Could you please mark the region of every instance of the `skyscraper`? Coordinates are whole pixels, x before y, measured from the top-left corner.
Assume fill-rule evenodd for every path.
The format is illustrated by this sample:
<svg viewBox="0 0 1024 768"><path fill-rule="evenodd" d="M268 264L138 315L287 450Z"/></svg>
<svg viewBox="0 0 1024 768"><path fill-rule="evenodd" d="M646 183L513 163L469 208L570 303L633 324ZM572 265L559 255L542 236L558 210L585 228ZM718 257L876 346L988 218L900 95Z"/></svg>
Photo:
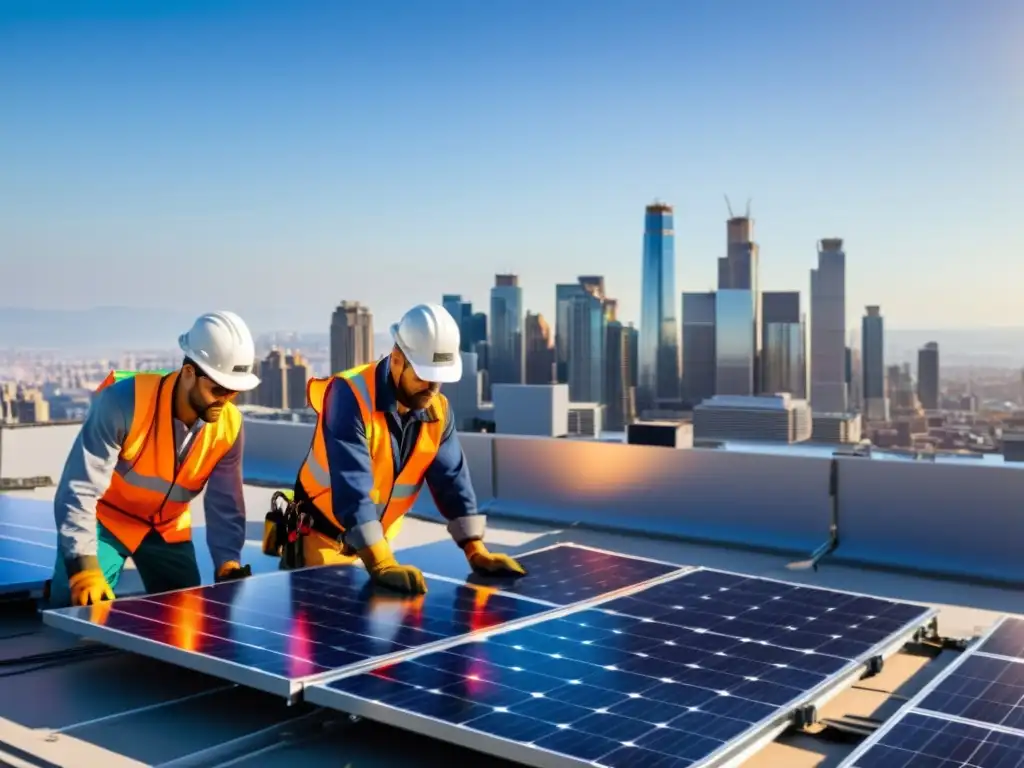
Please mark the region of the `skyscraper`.
<svg viewBox="0 0 1024 768"><path fill-rule="evenodd" d="M762 326L762 302L759 278L759 247L753 240L754 223L747 210L747 215L739 217L731 216L727 221L727 255L718 259L718 290L748 290L752 305L749 353L744 352L743 357L753 358L753 391L758 391L761 383L760 356L763 341ZM733 340L733 353L738 354L739 337Z"/></svg>
<svg viewBox="0 0 1024 768"><path fill-rule="evenodd" d="M799 291L782 291L778 292L763 292L762 297L762 335L760 361L760 391L767 394L788 393L796 399L805 399L807 387L806 370L806 331L801 312Z"/></svg>
<svg viewBox="0 0 1024 768"><path fill-rule="evenodd" d="M867 306L865 315L862 320L861 359L865 418L870 421L888 421L889 417L884 348L884 321L878 306Z"/></svg>
<svg viewBox="0 0 1024 768"><path fill-rule="evenodd" d="M630 339L632 328L612 319L607 324L606 328L604 400L605 404L604 429L611 431L620 431L635 420L635 386L630 378Z"/></svg>
<svg viewBox="0 0 1024 768"><path fill-rule="evenodd" d="M685 291L682 295L682 400L691 407L704 400L713 397L715 393L716 359L716 292L693 293Z"/></svg>
<svg viewBox="0 0 1024 768"><path fill-rule="evenodd" d="M848 412L848 395L846 379L845 255L842 238L829 238L820 240L818 247L818 266L810 273L811 313L810 351L811 405L814 413L829 414L844 414Z"/></svg>
<svg viewBox="0 0 1024 768"><path fill-rule="evenodd" d="M367 307L352 301L342 301L332 315L330 334L330 356L331 372L336 373L371 362L374 358L373 331L372 315Z"/></svg>
<svg viewBox="0 0 1024 768"><path fill-rule="evenodd" d="M311 373L308 363L300 352L287 352L285 359L287 394L286 408L295 409L301 409L307 406L306 390Z"/></svg>
<svg viewBox="0 0 1024 768"><path fill-rule="evenodd" d="M524 378L523 329L524 314L522 289L519 285L518 276L513 274L497 274L495 278L495 284L491 291L491 319L489 361L489 381L491 385L500 383L521 384Z"/></svg>
<svg viewBox="0 0 1024 768"><path fill-rule="evenodd" d="M443 294L441 303L444 309L447 310L454 320L461 325L463 299L461 294Z"/></svg>
<svg viewBox="0 0 1024 768"><path fill-rule="evenodd" d="M679 402L681 381L679 339L676 309L674 218L673 208L668 204L654 203L646 207L642 260L641 315L639 334L639 349L637 394L638 408L647 409L662 404L672 407Z"/></svg>
<svg viewBox="0 0 1024 768"><path fill-rule="evenodd" d="M544 385L555 383L555 355L553 335L549 324L541 314L527 312L525 318L525 384Z"/></svg>
<svg viewBox="0 0 1024 768"><path fill-rule="evenodd" d="M937 410L939 406L939 376L940 372L939 357L939 345L935 342L928 342L918 351L917 390L917 395L922 408L926 410Z"/></svg>
<svg viewBox="0 0 1024 768"><path fill-rule="evenodd" d="M755 323L754 303L749 289L727 289L718 291L715 295L715 353L716 357L715 394L751 396L755 394L755 347L752 340Z"/></svg>
<svg viewBox="0 0 1024 768"><path fill-rule="evenodd" d="M568 383L569 341L569 306L572 298L584 293L583 285L579 281L575 283L556 284L555 336L556 356L556 380L560 383Z"/></svg>
<svg viewBox="0 0 1024 768"><path fill-rule="evenodd" d="M260 382L258 386L258 405L273 408L289 408L288 383L288 369L285 354L277 348L273 348L262 362L260 366Z"/></svg>
<svg viewBox="0 0 1024 768"><path fill-rule="evenodd" d="M580 403L604 403L606 327L605 309L603 299L596 291L585 292L572 298L569 303L569 339L568 384L570 401Z"/></svg>

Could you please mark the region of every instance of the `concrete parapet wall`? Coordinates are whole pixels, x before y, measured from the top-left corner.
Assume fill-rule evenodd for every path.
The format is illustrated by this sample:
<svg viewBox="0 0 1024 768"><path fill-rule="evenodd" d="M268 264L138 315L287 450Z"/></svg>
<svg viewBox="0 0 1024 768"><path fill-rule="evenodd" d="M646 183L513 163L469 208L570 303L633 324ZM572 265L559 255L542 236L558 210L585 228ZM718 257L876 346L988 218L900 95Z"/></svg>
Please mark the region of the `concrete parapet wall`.
<svg viewBox="0 0 1024 768"><path fill-rule="evenodd" d="M59 481L68 454L81 429L81 423L56 423L36 425L0 425L0 476L7 478L16 478L40 476L50 476L55 483Z"/></svg>
<svg viewBox="0 0 1024 768"><path fill-rule="evenodd" d="M1024 473L1017 468L904 461L881 461L852 458L839 460L839 529L841 542L835 558L857 564L911 569L957 577L1024 583L1024 559L1021 555L1021 544L1024 540Z"/></svg>
<svg viewBox="0 0 1024 768"><path fill-rule="evenodd" d="M461 439L481 507L490 514L563 526L574 525L807 554L827 540L832 511L829 458L704 449L685 450L584 441L462 433ZM1015 467L850 458L838 458L838 503L840 546L831 558L853 564L913 570L952 577L1024 584L1024 561L1019 554L1024 535L1024 471ZM246 480L290 487L310 444L313 426L308 424L246 420L245 462ZM56 482L80 426L62 424L23 428L0 428L0 469L4 477L50 475ZM415 513L430 517L437 515L429 493L422 493Z"/></svg>
<svg viewBox="0 0 1024 768"><path fill-rule="evenodd" d="M491 508L504 515L547 520L560 524L581 524L660 536L670 536L793 552L804 552L821 544L828 534L828 459L758 455L710 450L673 450L668 448L583 441L498 437L495 452L497 494Z"/></svg>

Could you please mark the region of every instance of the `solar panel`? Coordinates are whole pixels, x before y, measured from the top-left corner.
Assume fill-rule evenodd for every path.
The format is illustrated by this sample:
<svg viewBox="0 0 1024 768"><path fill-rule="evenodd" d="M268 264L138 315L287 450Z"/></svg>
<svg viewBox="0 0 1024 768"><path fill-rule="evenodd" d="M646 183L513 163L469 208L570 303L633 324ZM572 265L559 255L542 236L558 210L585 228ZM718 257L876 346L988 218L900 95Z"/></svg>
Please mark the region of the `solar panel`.
<svg viewBox="0 0 1024 768"><path fill-rule="evenodd" d="M975 654L971 654L924 697L917 705L917 709L1014 729L1024 729L1024 663Z"/></svg>
<svg viewBox="0 0 1024 768"><path fill-rule="evenodd" d="M56 542L56 533L51 502L13 497L0 493L0 595L10 595L41 590L44 583L51 576Z"/></svg>
<svg viewBox="0 0 1024 768"><path fill-rule="evenodd" d="M977 652L986 653L1024 660L1024 621L1008 617L999 623L983 642L977 647Z"/></svg>
<svg viewBox="0 0 1024 768"><path fill-rule="evenodd" d="M530 575L526 578L514 579L497 579L475 576L470 578L470 582L497 587L511 593L563 606L594 598L683 570L680 566L567 543L562 543L516 557Z"/></svg>
<svg viewBox="0 0 1024 768"><path fill-rule="evenodd" d="M849 768L1013 768L1024 764L1024 734L1007 733L996 729L944 719L908 711L901 717L888 723L851 755L843 765Z"/></svg>
<svg viewBox="0 0 1024 768"><path fill-rule="evenodd" d="M55 524L53 516L53 506L52 502L39 499L29 499L16 497L0 492L0 523L11 524L49 530L55 530Z"/></svg>
<svg viewBox="0 0 1024 768"><path fill-rule="evenodd" d="M713 571L699 570L590 608L571 611L524 627L457 644L357 675L333 676L305 689L305 700L441 738L533 766L601 765L610 768L714 765L732 757L769 730L785 728L792 710L858 675L869 656L891 653L935 613L931 608Z"/></svg>
<svg viewBox="0 0 1024 768"><path fill-rule="evenodd" d="M1021 700L1024 695L1024 663L1012 659L987 655L987 649L1012 650L1016 620L1003 617L979 641L938 674L842 763L842 768L955 768L1001 768L1024 765L1024 735Z"/></svg>
<svg viewBox="0 0 1024 768"><path fill-rule="evenodd" d="M429 592L421 598L405 599L374 591L364 570L353 567L330 567L266 574L245 580L146 597L118 599L101 612L89 607L46 611L44 617L47 623L106 644L173 663L248 686L291 697L301 690L303 679L365 663L371 659L405 651L551 610L544 604L445 580L431 580Z"/></svg>

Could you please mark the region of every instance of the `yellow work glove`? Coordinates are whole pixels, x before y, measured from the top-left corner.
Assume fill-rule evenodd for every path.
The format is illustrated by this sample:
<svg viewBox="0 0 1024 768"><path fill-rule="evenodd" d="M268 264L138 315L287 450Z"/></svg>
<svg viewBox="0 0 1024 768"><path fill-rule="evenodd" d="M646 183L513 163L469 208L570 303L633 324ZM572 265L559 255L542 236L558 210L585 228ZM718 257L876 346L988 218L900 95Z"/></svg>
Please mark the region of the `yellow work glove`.
<svg viewBox="0 0 1024 768"><path fill-rule="evenodd" d="M412 566L402 566L397 563L386 540L382 540L357 552L373 582L378 585L403 594L421 595L426 593L427 589L424 578L420 570Z"/></svg>
<svg viewBox="0 0 1024 768"><path fill-rule="evenodd" d="M228 561L222 565L215 575L215 581L216 583L244 578L251 576L251 567L248 565L242 566L236 561Z"/></svg>
<svg viewBox="0 0 1024 768"><path fill-rule="evenodd" d="M85 569L69 577L69 584L71 595L71 606L82 606L93 605L108 600L113 600L115 596L102 571L98 569Z"/></svg>
<svg viewBox="0 0 1024 768"><path fill-rule="evenodd" d="M514 559L506 554L490 552L481 540L472 540L464 545L464 551L468 562L475 572L481 575L500 577L519 577L527 575L525 569Z"/></svg>

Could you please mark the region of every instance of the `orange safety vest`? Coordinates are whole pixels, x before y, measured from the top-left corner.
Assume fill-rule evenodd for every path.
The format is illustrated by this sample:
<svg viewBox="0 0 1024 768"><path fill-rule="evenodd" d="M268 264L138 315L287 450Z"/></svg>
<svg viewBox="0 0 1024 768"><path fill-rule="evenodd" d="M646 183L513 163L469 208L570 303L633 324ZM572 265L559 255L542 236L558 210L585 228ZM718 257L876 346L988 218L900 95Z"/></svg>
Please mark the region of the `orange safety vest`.
<svg viewBox="0 0 1024 768"><path fill-rule="evenodd" d="M185 460L177 468L173 418L174 391L178 372L165 375L154 373L138 373L134 375L134 413L109 487L97 503L97 518L129 551L134 552L151 530L156 530L167 543L185 542L191 539L191 521L190 502L201 493L212 471L235 443L242 428L242 415L233 404L228 403L215 423L205 425L194 437ZM113 383L108 380L101 385L98 391Z"/></svg>
<svg viewBox="0 0 1024 768"><path fill-rule="evenodd" d="M323 433L323 405L331 386L344 382L354 393L365 428L373 476L373 487L370 493L387 540L392 541L400 529L404 516L413 506L422 486L426 471L436 456L444 431L448 410L447 398L437 394L429 409L436 420L422 422L417 440L411 455L396 477L391 435L386 412L375 411L377 372L377 362L357 367L327 378L312 378L307 385L307 402L318 416L310 449L298 475L298 482L315 508L314 516L319 515L342 535L345 529L333 513L330 475Z"/></svg>

